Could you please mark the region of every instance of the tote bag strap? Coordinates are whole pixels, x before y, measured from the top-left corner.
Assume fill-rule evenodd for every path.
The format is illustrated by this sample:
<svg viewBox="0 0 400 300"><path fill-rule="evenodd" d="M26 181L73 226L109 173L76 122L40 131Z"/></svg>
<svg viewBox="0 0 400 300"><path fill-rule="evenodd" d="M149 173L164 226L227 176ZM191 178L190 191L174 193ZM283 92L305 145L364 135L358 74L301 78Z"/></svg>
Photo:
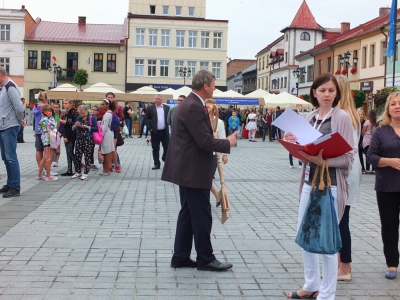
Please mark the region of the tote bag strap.
<svg viewBox="0 0 400 300"><path fill-rule="evenodd" d="M314 174L311 186L311 190L313 190L315 188L316 184L317 177L320 169L321 167L319 166L318 165Z"/></svg>
<svg viewBox="0 0 400 300"><path fill-rule="evenodd" d="M327 160L324 160L324 163L327 174L327 185L330 189L331 187L331 179L329 171L329 168Z"/></svg>
<svg viewBox="0 0 400 300"><path fill-rule="evenodd" d="M321 167L320 166L321 170L321 173L319 185L319 189L320 191L324 190L325 186L324 180L325 164L325 160L323 160L323 163Z"/></svg>

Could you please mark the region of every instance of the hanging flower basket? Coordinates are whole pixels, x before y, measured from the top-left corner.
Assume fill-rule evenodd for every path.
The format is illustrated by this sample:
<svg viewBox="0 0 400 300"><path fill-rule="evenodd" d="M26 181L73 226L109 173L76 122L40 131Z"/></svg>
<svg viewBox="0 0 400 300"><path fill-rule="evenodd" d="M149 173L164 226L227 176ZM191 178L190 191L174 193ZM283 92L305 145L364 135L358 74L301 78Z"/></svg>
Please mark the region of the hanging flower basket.
<svg viewBox="0 0 400 300"><path fill-rule="evenodd" d="M355 67L354 67L349 71L353 74L357 72L357 68Z"/></svg>
<svg viewBox="0 0 400 300"><path fill-rule="evenodd" d="M346 69L347 68L343 69L341 73L344 75L347 74L348 70Z"/></svg>
<svg viewBox="0 0 400 300"><path fill-rule="evenodd" d="M335 73L335 75L340 75L341 71L339 70L338 69Z"/></svg>

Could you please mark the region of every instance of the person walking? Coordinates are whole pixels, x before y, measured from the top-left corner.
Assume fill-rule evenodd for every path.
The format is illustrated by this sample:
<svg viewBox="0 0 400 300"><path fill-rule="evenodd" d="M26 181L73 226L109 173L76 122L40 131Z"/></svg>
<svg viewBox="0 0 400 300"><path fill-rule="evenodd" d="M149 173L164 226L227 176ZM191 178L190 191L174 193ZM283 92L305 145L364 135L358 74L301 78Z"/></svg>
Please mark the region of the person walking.
<svg viewBox="0 0 400 300"><path fill-rule="evenodd" d="M72 127L75 123L76 119L79 115L75 108L72 100L67 98L63 100L63 105L66 110L64 117L65 118L60 120L62 126L61 130L64 142L66 152L67 160L67 171L60 176L70 176L75 175L72 168L72 164L74 165L74 169L76 173L77 168L75 156L74 152L76 137L76 132L72 131Z"/></svg>
<svg viewBox="0 0 400 300"><path fill-rule="evenodd" d="M149 103L144 103L141 114L141 124L140 133L138 137L139 138L141 138L143 134L144 128L146 125L146 134L145 132L145 137L147 138L149 130L148 126L147 128L145 120L145 115L149 105L147 104Z"/></svg>
<svg viewBox="0 0 400 300"><path fill-rule="evenodd" d="M167 155L161 179L179 185L181 207L178 218L175 237L174 252L171 261L171 267L176 268L188 267L203 270L222 271L232 268L232 264L220 262L214 256L210 237L212 225L212 219L210 199L210 190L212 186L212 152L230 153L230 147L237 143L236 134L231 135L226 139L214 139L209 116L206 109L204 99L211 98L215 89L215 76L207 70L200 70L193 76L192 85L192 91L179 108L179 113L175 119L175 128L172 133L170 148ZM197 256L195 261L190 258L193 240L194 240Z"/></svg>
<svg viewBox="0 0 400 300"><path fill-rule="evenodd" d="M164 162L167 154L169 139L169 133L167 121L167 117L170 107L162 104L162 96L158 94L154 97L154 105L149 106L146 112L145 116L145 120L146 124L150 131L151 137L151 142L153 153L154 166L152 170L160 169L161 164L159 158L160 146L161 142L163 149L162 159Z"/></svg>
<svg viewBox="0 0 400 300"><path fill-rule="evenodd" d="M349 214L351 206L356 205L359 199L359 191L362 174L362 170L360 162L357 158L358 154L359 142L361 131L360 121L358 113L355 107L355 103L351 91L349 82L345 76L340 75L336 77L338 82L340 91L342 96L338 104L338 107L345 111L351 118L353 130L353 143L354 158L348 178L349 188L347 201L343 216L340 221L339 226L342 243L342 247L339 252L338 259L339 266L337 278L338 281L344 281L349 282L352 280L351 265L352 260L351 251L351 237L349 225Z"/></svg>
<svg viewBox="0 0 400 300"><path fill-rule="evenodd" d="M256 129L257 131L257 125L256 120L257 122L255 110L252 108L249 115L247 117L246 124L246 128L249 132L249 141L252 142L257 142L255 139Z"/></svg>
<svg viewBox="0 0 400 300"><path fill-rule="evenodd" d="M102 131L104 135L104 139L100 147L100 152L104 157L103 167L103 171L100 175L110 176L111 163L113 154L115 152L114 139L114 132L111 128L112 121L113 115L113 109L115 111L116 103L111 101L105 98L101 104L101 107L105 112L101 121Z"/></svg>
<svg viewBox="0 0 400 300"><path fill-rule="evenodd" d="M336 106L342 97L336 78L331 74L327 73L319 76L315 79L310 89L310 101L317 109L307 115L306 120L324 136L337 131L349 145L354 145L352 124L350 116L345 112ZM314 298L328 300L335 300L337 281L338 263L337 254L317 254L308 252L302 249L305 283L302 289L291 293L287 294L287 298L295 299L308 298ZM334 158L326 159L329 166L329 172L332 182L331 190L337 217L339 221L342 219L348 197L348 184L347 180L353 160L353 150ZM298 152L310 163L303 165L300 183L300 198L298 220L298 231L304 215L311 192L311 182L318 166L322 166L324 162L322 155L322 149L317 156L312 156L302 151ZM286 133L284 137L285 140L293 143L297 142L297 138L291 133ZM319 261L320 255L322 261L323 277L321 282ZM318 175L317 182L320 180Z"/></svg>
<svg viewBox="0 0 400 300"><path fill-rule="evenodd" d="M186 97L185 95L180 95L178 98L177 102L177 106L170 108L167 117L167 124L171 127L171 131L172 131L174 115L178 107Z"/></svg>
<svg viewBox="0 0 400 300"><path fill-rule="evenodd" d="M367 154L367 159L376 170L375 184L375 188L380 218L381 224L381 232L383 244L383 250L387 267L385 274L386 279L395 279L397 274L397 270L399 263L399 249L398 245L399 239L399 224L400 202L400 132L400 92L394 92L388 96L383 114L379 119L379 124L372 136Z"/></svg>
<svg viewBox="0 0 400 300"><path fill-rule="evenodd" d="M360 136L358 148L358 152L361 165L362 169L362 174L366 174L366 171L364 162L364 158L363 145L362 147L363 141L363 135L361 134ZM360 120L361 127L362 129L366 121L365 114L365 113L361 108L358 112Z"/></svg>
<svg viewBox="0 0 400 300"><path fill-rule="evenodd" d="M61 121L64 117L60 109L60 104L56 102L52 104L51 107L53 111L53 116L56 122L56 128L58 132L60 132L61 124L60 119ZM57 167L60 165L58 164L61 152L61 145L59 145L54 154L53 161L53 167Z"/></svg>
<svg viewBox="0 0 400 300"><path fill-rule="evenodd" d="M24 107L24 111L23 113L24 117L23 118L23 122L21 123L21 127L19 133L18 132L18 137L17 142L20 143L25 143L23 135L24 131L24 127L28 125L28 123L26 115L26 101L22 96L21 101Z"/></svg>
<svg viewBox="0 0 400 300"><path fill-rule="evenodd" d="M3 194L3 198L8 198L18 196L20 195L20 168L16 148L17 150L17 140L20 127L23 122L25 108L21 101L18 87L8 76L6 70L2 67L0 67L0 83L1 87L0 100L0 112L4 122L0 122L0 145L1 157L6 167L7 179L6 184L0 189L0 193Z"/></svg>
<svg viewBox="0 0 400 300"><path fill-rule="evenodd" d="M366 120L362 129L363 141L363 151L366 155L367 154L373 133L377 126L377 115L375 110L370 110L368 114L368 120ZM367 156L366 163L366 174L375 174L375 169L373 165L370 172L370 161L369 163L368 158Z"/></svg>
<svg viewBox="0 0 400 300"><path fill-rule="evenodd" d="M132 107L131 109L130 103L128 100L126 103L125 101L125 106L123 111L125 122L126 127L127 125L128 131L128 135L125 136L125 138L134 138L132 137L132 133L133 127L132 129L133 122L132 118L133 112Z"/></svg>

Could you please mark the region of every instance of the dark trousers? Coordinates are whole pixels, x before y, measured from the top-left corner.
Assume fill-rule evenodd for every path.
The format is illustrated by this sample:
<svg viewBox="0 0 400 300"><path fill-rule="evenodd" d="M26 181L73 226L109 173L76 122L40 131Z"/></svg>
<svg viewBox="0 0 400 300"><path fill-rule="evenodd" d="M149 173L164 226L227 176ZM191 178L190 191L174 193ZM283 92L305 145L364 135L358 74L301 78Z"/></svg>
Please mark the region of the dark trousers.
<svg viewBox="0 0 400 300"><path fill-rule="evenodd" d="M363 155L364 156L363 150L362 146L359 145L358 150L359 157L362 168L362 171L365 171L364 159Z"/></svg>
<svg viewBox="0 0 400 300"><path fill-rule="evenodd" d="M76 164L76 171L77 173L81 173L81 162L83 154L85 158L85 162L84 173L87 174L89 173L91 164L93 162L92 159L92 153L94 148L94 144L93 139L88 136L88 134L83 133L82 132L78 138L77 137L76 144L75 154Z"/></svg>
<svg viewBox="0 0 400 300"><path fill-rule="evenodd" d="M342 218L339 224L339 226L342 242L342 247L339 252L340 252L340 261L343 263L350 263L352 262L351 255L351 237L349 227L349 213L351 206L346 205L344 213Z"/></svg>
<svg viewBox="0 0 400 300"><path fill-rule="evenodd" d="M159 153L160 151L160 143L162 144L163 148L162 160L165 161L166 156L168 148L169 138L169 136L164 129L160 131L155 131L157 132L151 131L151 143L153 151L153 156L154 164L156 165L160 165Z"/></svg>
<svg viewBox="0 0 400 300"><path fill-rule="evenodd" d="M140 138L143 134L143 131L145 124L146 126L144 118L142 118L141 121L140 136ZM145 135L147 138L148 132L149 131L147 125L146 127L146 131Z"/></svg>
<svg viewBox="0 0 400 300"><path fill-rule="evenodd" d="M259 128L260 137L263 137L263 133L264 129L262 126L257 127Z"/></svg>
<svg viewBox="0 0 400 300"><path fill-rule="evenodd" d="M272 141L273 139L273 134L272 129L273 131L273 126L271 125L267 125L269 137L269 141Z"/></svg>
<svg viewBox="0 0 400 300"><path fill-rule="evenodd" d="M174 253L172 258L172 262L177 263L185 262L191 254L193 237L197 254L197 265L205 265L214 261L215 257L213 254L213 250L210 237L212 225L212 219L210 199L210 189L200 189L190 188L179 186L181 209L179 213L177 224L174 247Z"/></svg>
<svg viewBox="0 0 400 300"><path fill-rule="evenodd" d="M372 171L375 171L375 168L372 166L370 164L368 160L368 158L366 154L366 170L369 171L370 169L370 165L372 169ZM369 148L369 146L367 146L363 149L366 149L364 150L367 154Z"/></svg>
<svg viewBox="0 0 400 300"><path fill-rule="evenodd" d="M292 154L289 153L289 161L291 166L293 166L293 158ZM299 166L302 166L302 162L300 160L299 162Z"/></svg>
<svg viewBox="0 0 400 300"><path fill-rule="evenodd" d="M386 261L387 267L398 267L399 263L399 251L398 247L399 235L399 224L400 202L400 192L381 192L377 191L377 200L379 212L381 223L381 232L383 244L383 249Z"/></svg>
<svg viewBox="0 0 400 300"><path fill-rule="evenodd" d="M261 136L263 141L265 141L265 137L267 133L268 129L268 127L266 124L263 128L263 131Z"/></svg>
<svg viewBox="0 0 400 300"><path fill-rule="evenodd" d="M125 119L125 123L128 129L128 133L129 131L128 136L130 137L132 136L132 132L133 128L132 127L133 121L130 117L129 119Z"/></svg>
<svg viewBox="0 0 400 300"><path fill-rule="evenodd" d="M74 165L75 172L77 170L75 158L74 151L75 144L75 140L68 140L68 142L65 142L65 146L67 159L67 171L70 173L72 173L72 162Z"/></svg>

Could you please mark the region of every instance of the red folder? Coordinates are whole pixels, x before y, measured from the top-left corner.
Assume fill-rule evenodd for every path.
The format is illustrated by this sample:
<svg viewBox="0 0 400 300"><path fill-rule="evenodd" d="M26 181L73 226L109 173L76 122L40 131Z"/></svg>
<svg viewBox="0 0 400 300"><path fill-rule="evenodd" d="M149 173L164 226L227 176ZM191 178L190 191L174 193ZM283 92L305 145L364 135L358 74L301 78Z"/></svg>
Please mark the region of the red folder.
<svg viewBox="0 0 400 300"><path fill-rule="evenodd" d="M326 135L316 140L312 143L305 145L294 144L281 139L277 139L294 157L301 160L306 161L306 159L297 151L302 151L311 155L314 156L318 155L319 151L322 149L324 150L322 154L324 159L329 158L333 158L345 154L353 149L340 134L338 132Z"/></svg>

